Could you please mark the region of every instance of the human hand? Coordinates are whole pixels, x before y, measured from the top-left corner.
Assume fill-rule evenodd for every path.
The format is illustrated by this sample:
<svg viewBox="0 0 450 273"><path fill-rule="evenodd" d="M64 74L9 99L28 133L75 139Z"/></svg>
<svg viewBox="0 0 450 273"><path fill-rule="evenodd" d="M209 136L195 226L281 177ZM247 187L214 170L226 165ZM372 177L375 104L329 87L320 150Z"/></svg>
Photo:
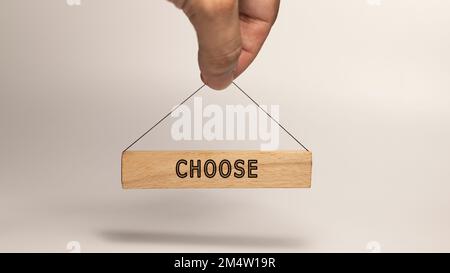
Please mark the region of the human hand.
<svg viewBox="0 0 450 273"><path fill-rule="evenodd" d="M256 57L269 33L271 28L277 17L280 0L168 0L174 3L177 7L183 10L193 25L196 31L199 45L198 58L202 81L211 88L219 90L225 88L246 69Z"/></svg>

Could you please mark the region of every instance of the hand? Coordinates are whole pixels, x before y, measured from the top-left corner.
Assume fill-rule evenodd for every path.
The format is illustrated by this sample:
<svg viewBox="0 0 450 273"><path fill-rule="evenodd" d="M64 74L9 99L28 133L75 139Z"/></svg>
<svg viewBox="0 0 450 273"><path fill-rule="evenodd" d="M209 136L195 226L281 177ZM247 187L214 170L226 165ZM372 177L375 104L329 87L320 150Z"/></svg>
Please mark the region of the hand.
<svg viewBox="0 0 450 273"><path fill-rule="evenodd" d="M168 0L172 2L186 14L196 30L199 47L198 58L202 81L211 88L219 90L225 88L249 66L256 57L269 33L271 28L277 17L280 0Z"/></svg>

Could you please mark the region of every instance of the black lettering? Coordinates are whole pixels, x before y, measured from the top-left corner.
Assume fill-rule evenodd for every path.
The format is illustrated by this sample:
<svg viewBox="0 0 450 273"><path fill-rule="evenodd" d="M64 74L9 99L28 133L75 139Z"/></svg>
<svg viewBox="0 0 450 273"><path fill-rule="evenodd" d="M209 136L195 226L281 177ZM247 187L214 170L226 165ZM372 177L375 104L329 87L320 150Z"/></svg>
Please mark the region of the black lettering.
<svg viewBox="0 0 450 273"><path fill-rule="evenodd" d="M180 170L180 165L182 164L187 165L187 161L183 159L180 159L176 164L176 173L179 178L186 178L187 176L187 172L181 173Z"/></svg>
<svg viewBox="0 0 450 273"><path fill-rule="evenodd" d="M209 159L209 160L206 161L204 165L204 170L205 174L208 178L212 178L216 175L216 171L217 169L216 164L214 160ZM212 172L209 172L208 167L208 165L212 165Z"/></svg>
<svg viewBox="0 0 450 273"><path fill-rule="evenodd" d="M232 170L230 161L226 160L222 160L219 165L219 172L222 178L228 178L231 174ZM227 164L227 173L224 173L223 169L223 165Z"/></svg>
<svg viewBox="0 0 450 273"><path fill-rule="evenodd" d="M235 174L234 172L234 177L239 178L241 178L245 176L245 168L242 166L240 166L245 164L245 161L240 159L239 159L234 162L234 167L236 170ZM240 173L237 173L238 172Z"/></svg>
<svg viewBox="0 0 450 273"><path fill-rule="evenodd" d="M248 177L251 178L257 178L257 174L256 173L252 173L253 170L257 170L257 160L248 160ZM254 164L256 165L253 165Z"/></svg>
<svg viewBox="0 0 450 273"><path fill-rule="evenodd" d="M200 178L201 176L201 160L197 160L197 165L194 165L194 160L190 160L190 177L193 178L194 176L194 170L198 171L197 172L197 178Z"/></svg>

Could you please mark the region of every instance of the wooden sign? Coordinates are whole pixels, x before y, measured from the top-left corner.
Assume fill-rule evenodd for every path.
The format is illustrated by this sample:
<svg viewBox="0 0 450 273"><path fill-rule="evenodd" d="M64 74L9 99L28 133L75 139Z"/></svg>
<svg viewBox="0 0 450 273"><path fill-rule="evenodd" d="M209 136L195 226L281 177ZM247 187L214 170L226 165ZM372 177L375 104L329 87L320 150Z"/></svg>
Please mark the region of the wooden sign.
<svg viewBox="0 0 450 273"><path fill-rule="evenodd" d="M127 189L204 188L309 188L311 184L312 154L307 151L179 151L124 151L122 155L122 188Z"/></svg>

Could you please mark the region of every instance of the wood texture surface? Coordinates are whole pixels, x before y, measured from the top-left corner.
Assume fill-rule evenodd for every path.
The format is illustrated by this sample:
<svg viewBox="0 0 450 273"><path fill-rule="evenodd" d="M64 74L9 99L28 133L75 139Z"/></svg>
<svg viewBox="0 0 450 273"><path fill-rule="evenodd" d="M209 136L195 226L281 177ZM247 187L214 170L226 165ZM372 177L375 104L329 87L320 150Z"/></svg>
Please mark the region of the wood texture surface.
<svg viewBox="0 0 450 273"><path fill-rule="evenodd" d="M191 188L309 188L311 185L312 153L304 151L273 151L269 152L261 151L127 151L122 154L122 185L124 189ZM205 175L204 163L208 160L206 168L208 176L214 174L213 165L216 165L216 173L211 179ZM197 160L201 161L200 179L198 177ZM229 161L231 165L225 164L219 165L224 160ZM193 168L193 176L191 179L191 159ZM227 178L229 166L231 166L230 174ZM222 169L223 177L218 169ZM252 169L249 171L249 164Z"/></svg>

